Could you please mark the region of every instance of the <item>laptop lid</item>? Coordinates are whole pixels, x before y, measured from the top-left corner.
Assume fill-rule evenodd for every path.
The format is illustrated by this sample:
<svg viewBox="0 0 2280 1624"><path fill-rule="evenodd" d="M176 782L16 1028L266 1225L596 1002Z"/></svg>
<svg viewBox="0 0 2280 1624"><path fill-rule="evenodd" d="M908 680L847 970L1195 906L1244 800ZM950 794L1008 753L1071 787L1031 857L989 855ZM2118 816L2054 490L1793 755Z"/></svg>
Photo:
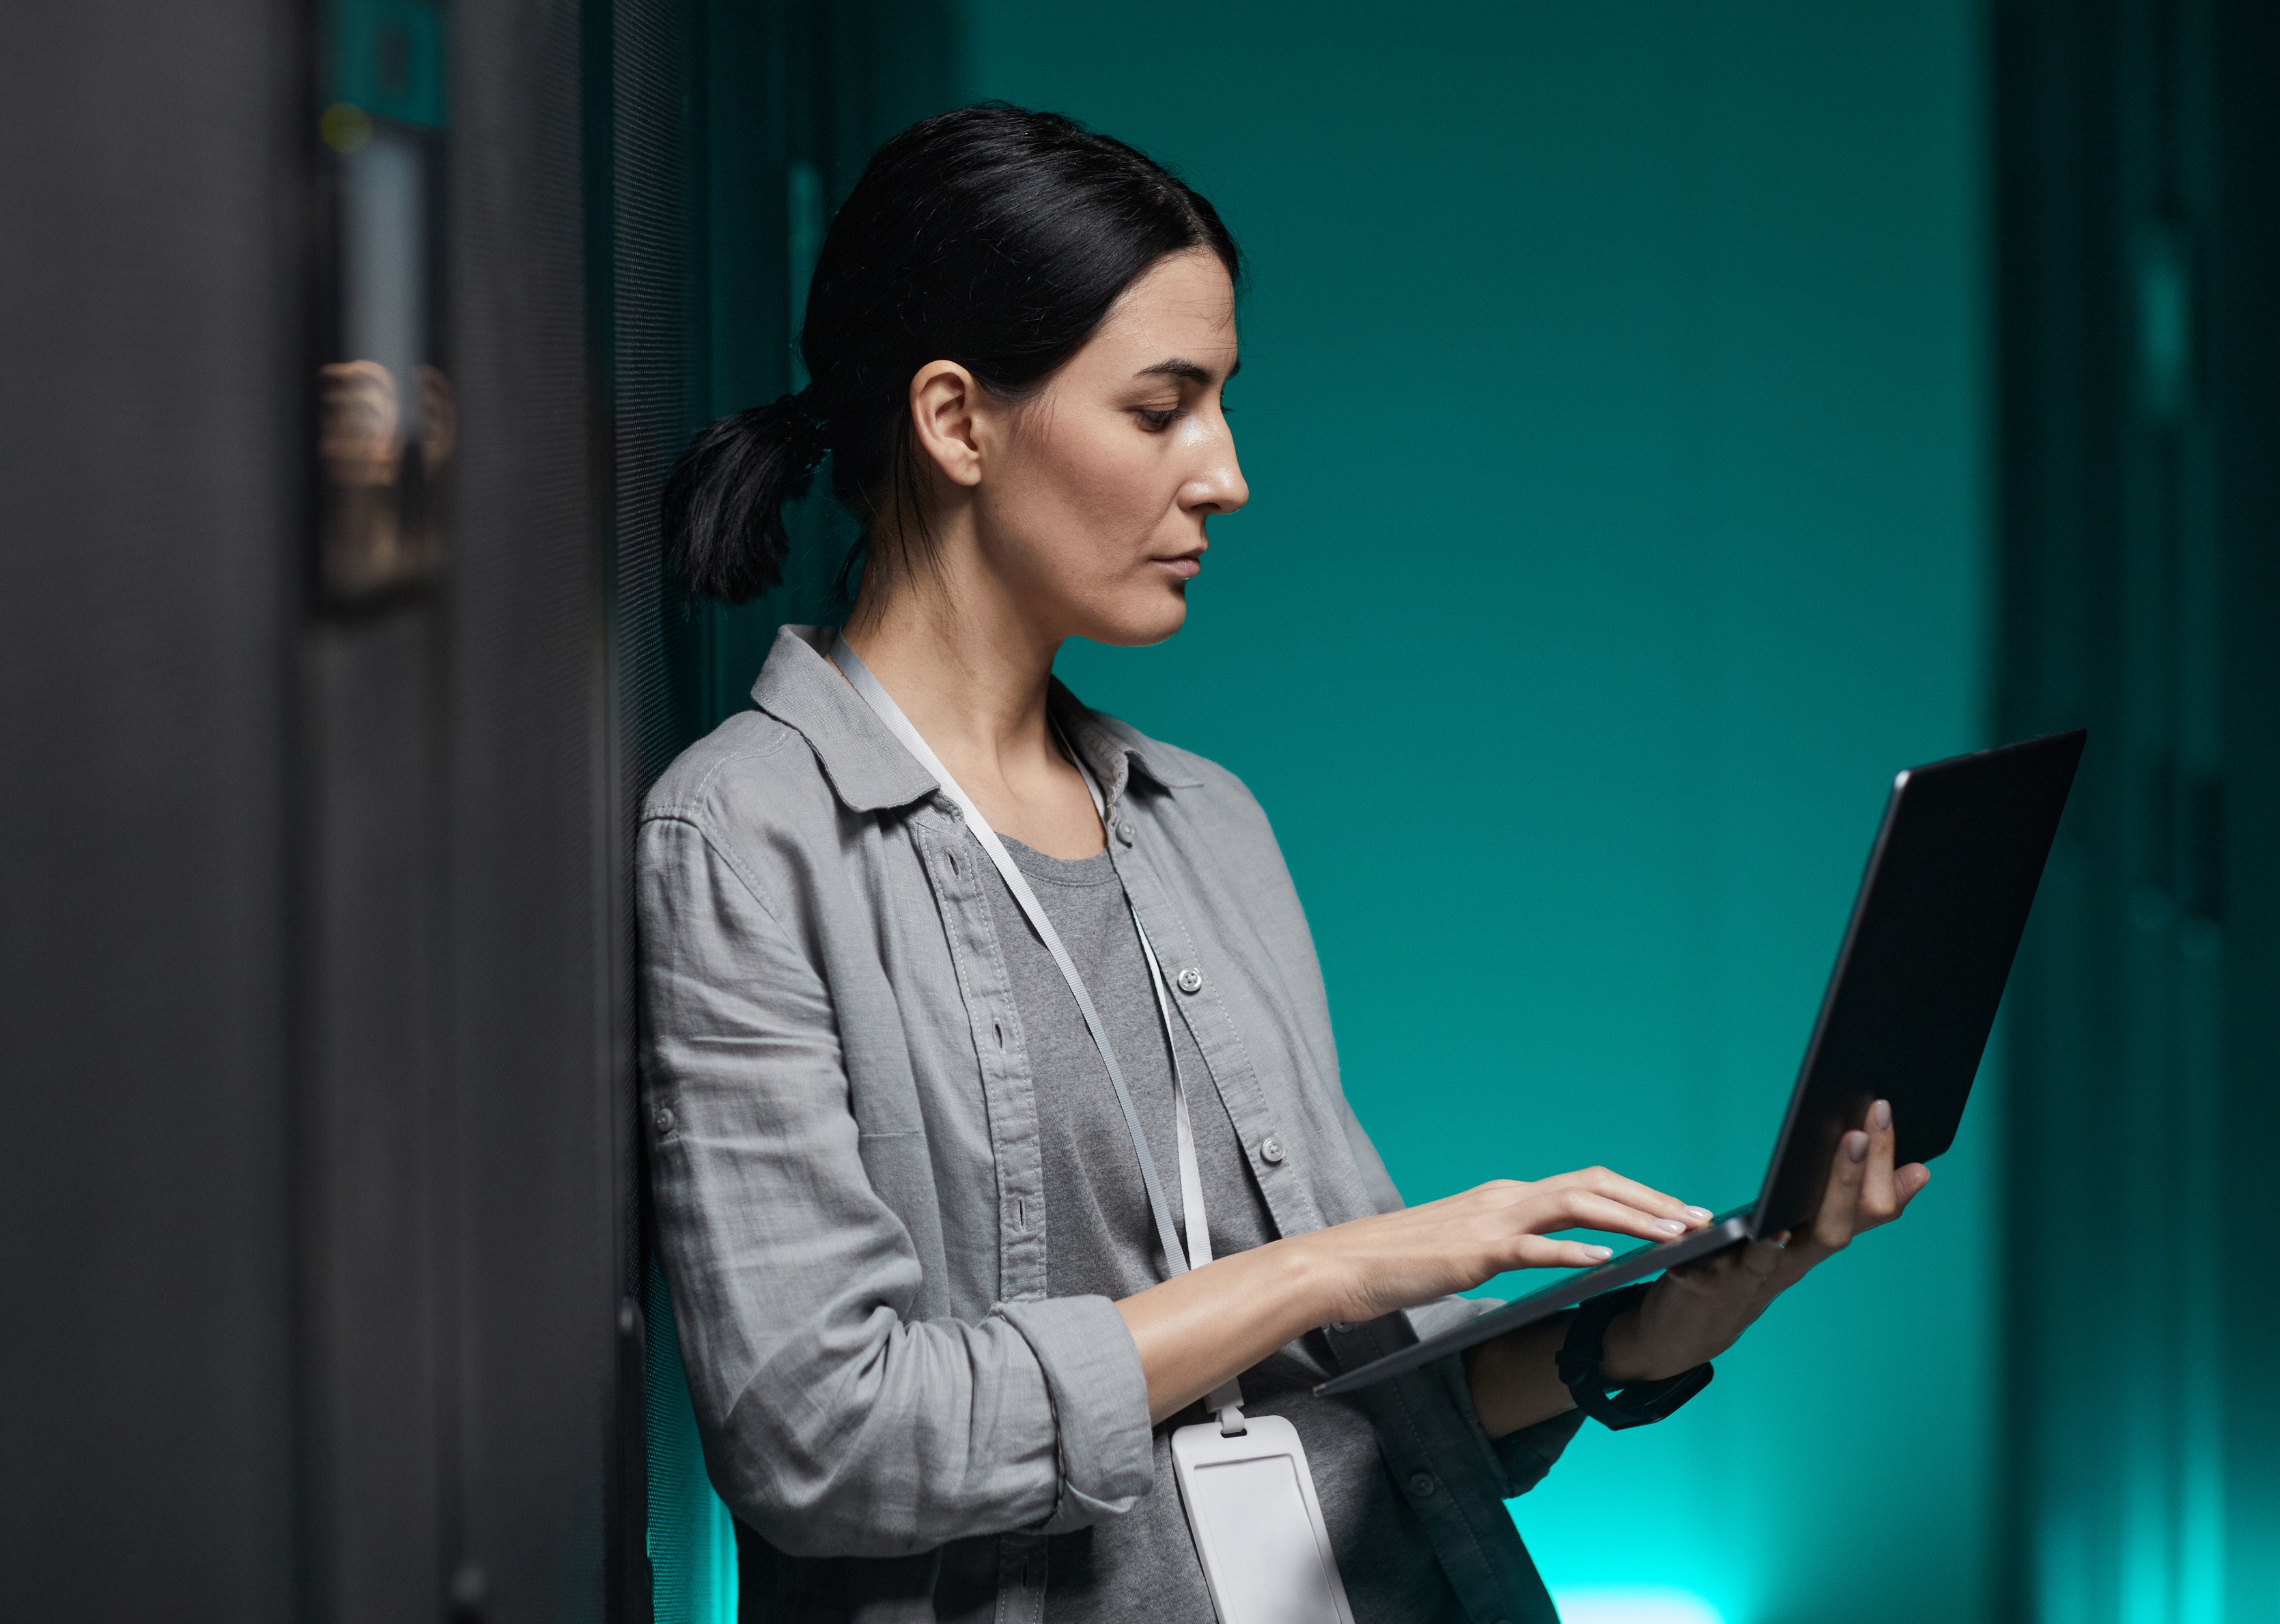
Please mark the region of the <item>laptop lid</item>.
<svg viewBox="0 0 2280 1624"><path fill-rule="evenodd" d="M1760 1237L1804 1227L1818 1212L1838 1142L1880 1097L1893 1104L1899 1163L1930 1160L1950 1148L1960 1122L2087 737L2080 729L1935 762L1897 775L1751 1221Z"/></svg>
<svg viewBox="0 0 2280 1624"><path fill-rule="evenodd" d="M1818 1212L1839 1138L1862 1123L1874 1099L1892 1102L1899 1162L1928 1160L1949 1149L1958 1129L2087 737L2077 729L1937 762L1898 774L1888 800L1756 1203L1675 1242L1641 1246L1428 1338L1342 1373L1315 1388L1323 1396L1348 1392L1429 1363L1599 1294L1748 1239L1804 1228Z"/></svg>

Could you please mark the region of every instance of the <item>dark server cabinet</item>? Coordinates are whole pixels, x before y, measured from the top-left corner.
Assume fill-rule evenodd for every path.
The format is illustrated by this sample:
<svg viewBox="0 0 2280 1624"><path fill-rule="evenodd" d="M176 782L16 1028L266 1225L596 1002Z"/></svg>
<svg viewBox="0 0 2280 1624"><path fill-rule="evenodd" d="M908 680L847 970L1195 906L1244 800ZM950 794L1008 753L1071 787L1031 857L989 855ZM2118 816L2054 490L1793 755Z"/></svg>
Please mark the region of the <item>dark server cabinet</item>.
<svg viewBox="0 0 2280 1624"><path fill-rule="evenodd" d="M563 0L349 0L320 7L96 0L0 13L0 673L4 673L0 875L8 1124L0 1151L9 1239L0 1246L0 1613L39 1620L592 1619L627 1612L632 1588L609 1543L623 1502L622 1384L641 1327L628 1298L630 1098L612 996L625 949L609 860L620 823L587 320L581 14Z"/></svg>
<svg viewBox="0 0 2280 1624"><path fill-rule="evenodd" d="M951 99L947 10L915 0L836 5L700 0L344 0L280 5L95 1L0 10L0 1011L8 1131L0 1135L0 1614L44 1621L717 1618L732 1579L733 1536L705 1480L640 1205L628 881L633 809L671 754L741 702L778 620L823 612L846 536L816 507L786 590L737 612L687 604L660 562L656 497L674 456L703 421L792 388L791 329L825 218L877 139Z"/></svg>
<svg viewBox="0 0 2280 1624"><path fill-rule="evenodd" d="M2233 0L2003 0L1994 18L2005 733L2088 724L2091 743L2021 966L2009 1021L2010 1425L2012 1612L2055 1624L2161 1618L2192 1624L2280 1617L2280 1548L2272 1538L2280 1467L2280 1361L2261 1234L2280 1063L2280 876L2270 836L2280 820L2280 13Z"/></svg>
<svg viewBox="0 0 2280 1624"><path fill-rule="evenodd" d="M289 1111L291 714L288 666L298 618L291 558L301 530L299 207L307 158L293 144L302 46L288 12L241 0L191 8L96 0L0 8L0 1612L51 1621L171 1617L282 1624L296 1608L295 1358Z"/></svg>

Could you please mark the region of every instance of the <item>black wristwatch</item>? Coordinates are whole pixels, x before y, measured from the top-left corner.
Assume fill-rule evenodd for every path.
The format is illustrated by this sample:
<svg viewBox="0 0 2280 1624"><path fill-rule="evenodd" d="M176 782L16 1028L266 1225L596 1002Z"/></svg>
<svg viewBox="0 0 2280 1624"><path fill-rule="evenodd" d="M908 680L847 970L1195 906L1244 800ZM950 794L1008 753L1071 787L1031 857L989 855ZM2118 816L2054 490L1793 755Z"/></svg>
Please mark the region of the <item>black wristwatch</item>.
<svg viewBox="0 0 2280 1624"><path fill-rule="evenodd" d="M1580 1412L1616 1430L1663 1420L1710 1383L1714 1373L1708 1361L1669 1378L1631 1385L1612 1393L1601 1372L1603 1338L1608 1322L1644 1297L1650 1286L1643 1282L1591 1298L1576 1310L1557 1358L1557 1372Z"/></svg>

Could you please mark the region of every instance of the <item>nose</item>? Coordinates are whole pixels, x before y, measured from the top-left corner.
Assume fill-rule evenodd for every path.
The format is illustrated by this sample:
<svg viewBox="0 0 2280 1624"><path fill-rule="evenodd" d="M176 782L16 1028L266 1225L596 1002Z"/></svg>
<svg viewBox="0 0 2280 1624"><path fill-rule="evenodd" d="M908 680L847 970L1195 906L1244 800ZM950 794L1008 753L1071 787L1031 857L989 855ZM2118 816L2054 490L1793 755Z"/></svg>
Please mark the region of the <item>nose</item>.
<svg viewBox="0 0 2280 1624"><path fill-rule="evenodd" d="M1182 505L1201 515L1232 512L1245 505L1249 498L1248 486L1241 471L1232 434L1221 418L1217 433L1211 435L1203 447L1200 464L1182 491Z"/></svg>

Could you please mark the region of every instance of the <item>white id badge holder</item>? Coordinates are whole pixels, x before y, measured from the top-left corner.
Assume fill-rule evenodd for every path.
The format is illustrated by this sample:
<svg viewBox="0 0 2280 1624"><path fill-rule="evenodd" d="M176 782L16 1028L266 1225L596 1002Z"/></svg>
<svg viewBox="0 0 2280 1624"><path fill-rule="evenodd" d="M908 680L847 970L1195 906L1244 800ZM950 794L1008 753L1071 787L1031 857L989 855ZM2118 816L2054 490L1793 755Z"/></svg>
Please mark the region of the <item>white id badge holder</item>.
<svg viewBox="0 0 2280 1624"><path fill-rule="evenodd" d="M1294 1425L1281 1416L1244 1417L1239 1410L1227 1410L1217 1420L1178 1428L1171 1438L1175 1479L1220 1624L1352 1624L1352 1617L1336 1566L1302 1443Z"/></svg>

